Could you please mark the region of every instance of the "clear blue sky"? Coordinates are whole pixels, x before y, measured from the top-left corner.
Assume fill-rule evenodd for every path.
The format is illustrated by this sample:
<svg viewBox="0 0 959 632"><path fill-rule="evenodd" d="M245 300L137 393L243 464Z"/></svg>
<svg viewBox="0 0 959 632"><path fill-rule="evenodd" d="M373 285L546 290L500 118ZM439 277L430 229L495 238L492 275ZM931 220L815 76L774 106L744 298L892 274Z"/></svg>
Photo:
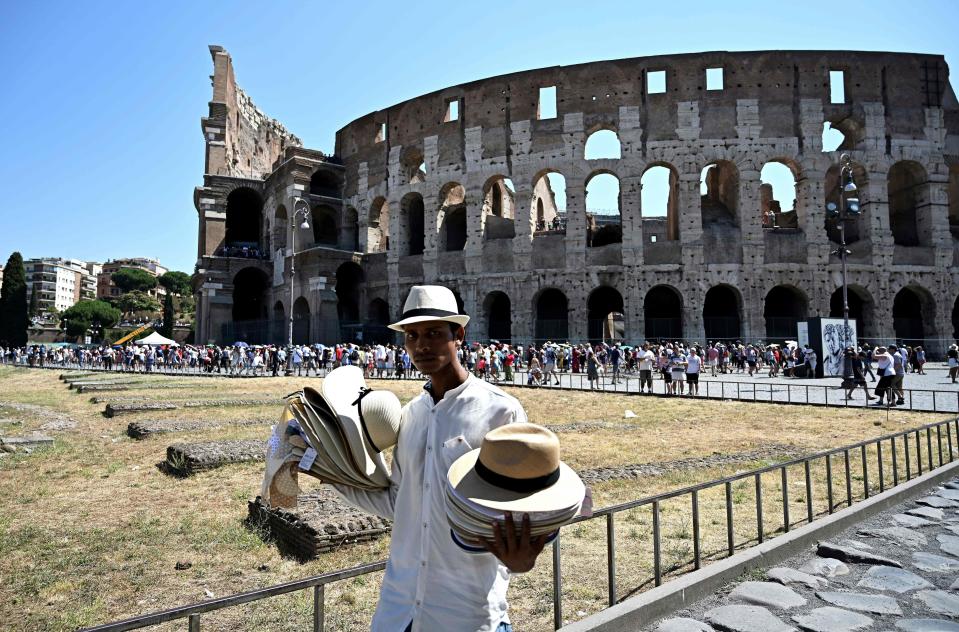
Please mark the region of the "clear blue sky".
<svg viewBox="0 0 959 632"><path fill-rule="evenodd" d="M192 202L192 189L202 182L204 150L199 121L211 96L209 43L221 44L232 54L239 83L265 112L281 121L310 147L332 151L335 131L353 119L380 108L449 85L518 70L612 58L710 50L821 49L890 50L944 54L954 72L959 72L959 1L808 2L788 5L767 2L686 3L608 2L271 2L16 2L6 0L0 22L0 120L2 124L0 166L6 185L0 208L0 262L16 249L27 257L60 256L102 261L123 256L155 256L171 268L192 272L196 254L197 218Z"/></svg>

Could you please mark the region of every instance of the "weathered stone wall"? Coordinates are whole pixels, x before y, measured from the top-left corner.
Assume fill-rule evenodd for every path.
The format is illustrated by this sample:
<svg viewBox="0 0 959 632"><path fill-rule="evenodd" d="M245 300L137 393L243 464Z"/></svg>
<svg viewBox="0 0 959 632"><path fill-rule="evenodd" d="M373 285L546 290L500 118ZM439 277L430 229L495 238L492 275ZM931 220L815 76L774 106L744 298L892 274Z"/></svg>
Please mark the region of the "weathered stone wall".
<svg viewBox="0 0 959 632"><path fill-rule="evenodd" d="M959 161L959 113L944 58L935 55L814 51L778 51L750 53L709 53L607 61L521 72L450 87L359 118L336 133L336 155L343 161L343 203L338 226L346 231L353 210L362 252L386 252L385 273L380 253L366 272L361 311L375 298L386 299L395 317L410 286L424 282L444 283L456 289L473 319L471 337L486 338L487 318L481 309L489 292L504 291L511 300L513 340L533 339L537 296L547 288L559 288L569 300L569 338L586 338L589 295L600 286L612 286L623 298L628 340L644 339L645 296L656 285L671 285L682 298L683 337L704 338L703 305L707 290L721 284L737 288L743 338L765 338L764 299L779 284L795 288L808 304L808 316L829 315L831 295L839 285L839 265L824 222L828 173L841 152L822 152L823 123L828 122L846 135L842 149L852 156L864 209L848 277L871 307L865 336L893 338L893 299L903 287L917 288L924 297L923 316L926 338L953 336L952 312L959 289L959 269L950 224L949 179ZM895 245L890 225L888 173L902 160L917 164L924 175L917 229L925 241L918 247ZM597 173L611 173L619 179L622 243L595 249L587 247L585 185ZM449 185L460 185L467 218L465 249L446 253L441 239L426 238L424 253L410 256L410 199L423 199L425 226L442 232ZM796 180L795 212L780 215L794 228L763 230L761 167L772 160L788 166ZM565 177L568 226L564 235L535 231L537 188L545 172L558 172ZM652 166L669 167L673 192L669 220L643 217L641 177ZM297 174L277 169L266 181L264 222L274 221L269 210L290 203L312 162L304 160ZM734 207L728 221L712 222L713 201L700 197L701 170L715 162L728 171L721 197ZM342 257L317 250L296 261L307 282L329 292ZM622 146L620 159L585 160L586 137L600 129L614 130ZM512 179L511 213L487 222L491 184ZM539 87L556 86L556 118L537 119ZM830 104L829 70L844 70L845 102ZM335 314L336 296L309 296L311 314ZM653 71L666 71L666 92L648 95L646 81ZM724 68L724 90L706 90L705 69ZM445 122L446 103L459 99L459 119ZM506 218L512 218L513 235L503 248ZM289 303L278 284L271 299Z"/></svg>

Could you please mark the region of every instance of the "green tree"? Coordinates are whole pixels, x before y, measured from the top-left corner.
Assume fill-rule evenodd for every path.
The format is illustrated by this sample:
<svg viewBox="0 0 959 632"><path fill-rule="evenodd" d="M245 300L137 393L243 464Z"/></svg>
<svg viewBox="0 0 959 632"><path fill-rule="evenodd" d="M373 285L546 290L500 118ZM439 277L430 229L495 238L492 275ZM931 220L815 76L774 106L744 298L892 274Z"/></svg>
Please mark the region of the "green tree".
<svg viewBox="0 0 959 632"><path fill-rule="evenodd" d="M159 329L160 334L168 338L172 338L175 320L175 314L173 302L173 294L168 292L165 297L163 309L163 321L162 325Z"/></svg>
<svg viewBox="0 0 959 632"><path fill-rule="evenodd" d="M116 302L116 307L125 313L140 312L156 312L160 311L161 307L158 301L149 295L142 291L132 291L121 295Z"/></svg>
<svg viewBox="0 0 959 632"><path fill-rule="evenodd" d="M38 285L35 283L31 285L29 308L29 316L33 318L39 315L39 308Z"/></svg>
<svg viewBox="0 0 959 632"><path fill-rule="evenodd" d="M74 337L83 335L96 324L103 330L114 326L119 322L121 315L120 311L113 307L109 303L99 300L81 300L61 313L61 325L65 327L67 335Z"/></svg>
<svg viewBox="0 0 959 632"><path fill-rule="evenodd" d="M144 270L135 268L123 268L111 274L111 279L116 286L120 289L122 293L127 293L135 291L145 292L156 287L158 283L156 278L148 272Z"/></svg>
<svg viewBox="0 0 959 632"><path fill-rule="evenodd" d="M22 255L18 252L14 252L10 256L4 269L3 283L0 289L0 341L15 346L24 346L27 341L27 333L30 321L28 309L26 278Z"/></svg>
<svg viewBox="0 0 959 632"><path fill-rule="evenodd" d="M158 282L163 287L169 292L181 296L190 294L192 289L190 275L179 271L168 271L159 277Z"/></svg>

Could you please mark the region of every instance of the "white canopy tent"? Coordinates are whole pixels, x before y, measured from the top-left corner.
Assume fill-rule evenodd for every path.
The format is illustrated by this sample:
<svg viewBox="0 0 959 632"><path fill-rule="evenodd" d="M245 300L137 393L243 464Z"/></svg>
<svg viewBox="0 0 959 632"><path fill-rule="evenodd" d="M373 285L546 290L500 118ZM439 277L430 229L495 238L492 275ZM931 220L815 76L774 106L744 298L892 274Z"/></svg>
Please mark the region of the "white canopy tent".
<svg viewBox="0 0 959 632"><path fill-rule="evenodd" d="M173 340L165 337L156 332L154 332L144 338L137 340L134 344L141 345L159 346L163 345L174 346L180 346Z"/></svg>

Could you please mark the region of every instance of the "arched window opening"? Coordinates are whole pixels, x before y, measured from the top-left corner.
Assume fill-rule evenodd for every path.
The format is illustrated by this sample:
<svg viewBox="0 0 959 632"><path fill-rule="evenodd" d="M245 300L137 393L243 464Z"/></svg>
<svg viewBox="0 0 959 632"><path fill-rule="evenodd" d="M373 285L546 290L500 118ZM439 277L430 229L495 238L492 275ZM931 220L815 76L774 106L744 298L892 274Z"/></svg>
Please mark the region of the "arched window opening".
<svg viewBox="0 0 959 632"><path fill-rule="evenodd" d="M761 209L763 225L769 228L775 227L782 228L799 228L798 221L795 211L795 205L797 194L797 183L795 175L791 168L782 162L775 161L764 164L760 174L761 182L760 191Z"/></svg>
<svg viewBox="0 0 959 632"><path fill-rule="evenodd" d="M847 217L845 224L845 239L848 246L863 239L866 233L866 227L864 214L868 208L865 196L867 192L866 172L859 164L853 164L853 178L858 188L857 192L844 194L844 198L855 197L859 199L862 212L858 217ZM827 170L824 185L826 207L833 203L839 209L843 183L840 182L840 165L833 165ZM841 223L838 218L834 218L826 215L824 221L827 236L830 241L837 244L841 243L840 227Z"/></svg>
<svg viewBox="0 0 959 632"><path fill-rule="evenodd" d="M366 329L367 334L366 339L374 343L387 343L392 341L394 337L393 332L387 328L391 321L388 302L380 298L376 298L371 301L368 307L368 325Z"/></svg>
<svg viewBox="0 0 959 632"><path fill-rule="evenodd" d="M423 253L425 248L425 208L422 196L418 194L408 194L402 201L403 218L405 226L404 236L407 243L406 255L419 255Z"/></svg>
<svg viewBox="0 0 959 632"><path fill-rule="evenodd" d="M790 340L796 340L798 333L798 321L807 319L808 309L808 302L804 294L794 287L781 285L775 287L766 295L764 303L764 313L767 342Z"/></svg>
<svg viewBox="0 0 959 632"><path fill-rule="evenodd" d="M586 183L587 233L587 247L597 247L622 242L622 230L620 188L618 177L608 173L600 173L590 178Z"/></svg>
<svg viewBox="0 0 959 632"><path fill-rule="evenodd" d="M562 174L549 172L536 179L533 188L533 195L535 215L534 231L539 232L552 230L557 231L565 228L566 206L566 181Z"/></svg>
<svg viewBox="0 0 959 632"><path fill-rule="evenodd" d="M954 340L959 340L959 298L958 296L954 303L951 320L952 321L953 331L952 336Z"/></svg>
<svg viewBox="0 0 959 632"><path fill-rule="evenodd" d="M355 329L360 323L360 316L359 309L362 285L365 280L365 275L358 264L351 262L345 262L338 267L335 274L335 291L337 298L337 314L341 330L341 340L355 340Z"/></svg>
<svg viewBox="0 0 959 632"><path fill-rule="evenodd" d="M558 341L568 339L568 302L564 293L554 288L549 288L540 293L536 300L535 309L536 318L535 327L535 342L542 343L548 340Z"/></svg>
<svg viewBox="0 0 959 632"><path fill-rule="evenodd" d="M912 287L906 287L899 291L894 298L893 307L893 325L897 341L908 346L925 345L927 337L933 337L933 327L935 308L931 295L922 288Z"/></svg>
<svg viewBox="0 0 959 632"><path fill-rule="evenodd" d="M845 135L838 129L832 126L830 122L827 121L823 123L822 142L822 152L828 152L837 151L842 147L845 141Z"/></svg>
<svg viewBox="0 0 959 632"><path fill-rule="evenodd" d="M250 343L268 342L270 334L268 328L268 311L267 294L269 287L269 279L264 271L254 268L244 268L233 277L232 308L232 322L224 326L222 335L230 340L223 341L231 344L235 341L244 341Z"/></svg>
<svg viewBox="0 0 959 632"><path fill-rule="evenodd" d="M284 344L287 340L287 323L285 315L285 309L282 301L278 301L273 305L272 324L272 328L273 332L271 336L271 341L275 344Z"/></svg>
<svg viewBox="0 0 959 632"><path fill-rule="evenodd" d="M339 178L332 172L322 168L312 175L310 183L310 194L314 195L339 199L341 196Z"/></svg>
<svg viewBox="0 0 959 632"><path fill-rule="evenodd" d="M273 236L272 240L273 244L272 250L287 248L287 236L289 228L289 221L287 211L284 205L279 205L274 214Z"/></svg>
<svg viewBox="0 0 959 632"><path fill-rule="evenodd" d="M594 344L607 341L622 341L625 337L623 322L624 302L621 294L614 288L607 286L601 286L591 292L587 301L588 315L588 340Z"/></svg>
<svg viewBox="0 0 959 632"><path fill-rule="evenodd" d="M653 340L676 341L682 339L682 300L680 292L671 286L660 285L654 287L647 292L644 301L644 315L646 339Z"/></svg>
<svg viewBox="0 0 959 632"><path fill-rule="evenodd" d="M315 245L334 246L338 244L338 234L335 210L328 206L322 205L312 208L311 217L311 222L313 234L313 240Z"/></svg>
<svg viewBox="0 0 959 632"><path fill-rule="evenodd" d="M707 342L724 341L735 341L741 339L741 301L737 290L727 285L718 285L709 289L705 296L703 310L704 331Z"/></svg>
<svg viewBox="0 0 959 632"><path fill-rule="evenodd" d="M678 174L673 168L661 165L655 165L646 170L641 179L641 200L644 237L652 243L679 240L678 187Z"/></svg>
<svg viewBox="0 0 959 632"><path fill-rule="evenodd" d="M465 201L465 190L463 186L457 183L449 183L443 187L440 194L439 231L439 241L437 249L441 251L458 251L464 249L468 240L467 229L467 213Z"/></svg>
<svg viewBox="0 0 959 632"><path fill-rule="evenodd" d="M871 298L863 288L849 285L847 289L847 296L849 311L849 320L856 323L857 339L862 339L866 334L866 327L871 326L873 306ZM843 318L844 314L843 305L842 287L838 287L831 295L829 317L834 318Z"/></svg>
<svg viewBox="0 0 959 632"><path fill-rule="evenodd" d="M368 240L367 251L371 253L386 252L389 247L389 205L385 198L379 197L374 200L370 208L369 215Z"/></svg>
<svg viewBox="0 0 959 632"><path fill-rule="evenodd" d="M929 245L932 232L930 206L930 189L925 169L919 163L912 161L900 161L893 165L888 174L888 199L890 227L896 245L905 246L914 246Z"/></svg>
<svg viewBox="0 0 959 632"><path fill-rule="evenodd" d="M503 239L515 237L515 188L511 180L502 176L496 176L489 179L484 186L483 209L483 226L485 239Z"/></svg>
<svg viewBox="0 0 959 632"><path fill-rule="evenodd" d="M734 164L728 161L719 161L708 164L701 172L700 195L702 225L704 230L713 226L719 227L724 225L732 227L738 226L737 214L739 190L739 174Z"/></svg>
<svg viewBox="0 0 959 632"><path fill-rule="evenodd" d="M298 345L310 343L310 309L307 299L301 296L293 303L293 343Z"/></svg>
<svg viewBox="0 0 959 632"><path fill-rule="evenodd" d="M484 311L487 322L487 337L491 340L507 343L511 342L511 301L505 293L498 291L489 293L484 301Z"/></svg>
<svg viewBox="0 0 959 632"><path fill-rule="evenodd" d="M587 138L584 149L585 157L586 160L604 159L621 159L621 143L615 131L602 129L593 133Z"/></svg>
<svg viewBox="0 0 959 632"><path fill-rule="evenodd" d="M258 193L251 189L243 187L232 191L227 198L225 236L225 246L233 248L259 248L260 244L262 217L262 202Z"/></svg>

